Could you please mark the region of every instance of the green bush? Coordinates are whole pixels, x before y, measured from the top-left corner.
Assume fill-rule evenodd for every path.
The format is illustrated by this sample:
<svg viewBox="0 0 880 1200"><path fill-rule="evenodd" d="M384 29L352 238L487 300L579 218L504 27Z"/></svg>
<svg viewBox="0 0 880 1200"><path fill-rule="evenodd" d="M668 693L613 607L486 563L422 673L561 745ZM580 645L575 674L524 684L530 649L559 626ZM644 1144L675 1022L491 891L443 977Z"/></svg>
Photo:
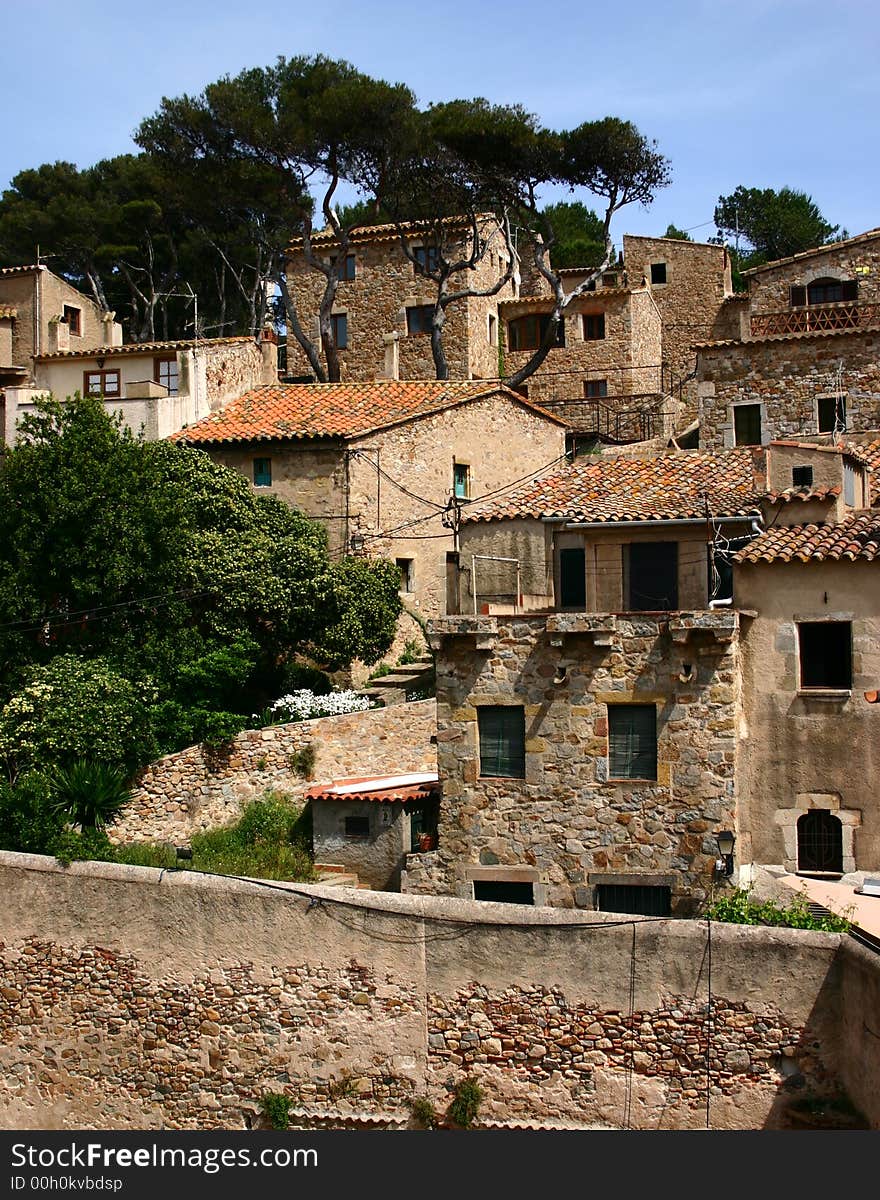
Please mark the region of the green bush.
<svg viewBox="0 0 880 1200"><path fill-rule="evenodd" d="M305 821L302 812L281 794L269 792L263 798L248 805L238 822L231 826L196 835L192 839L192 869L220 873L290 881L312 881L315 877L309 843L305 835Z"/></svg>
<svg viewBox="0 0 880 1200"><path fill-rule="evenodd" d="M123 864L166 869L176 868L178 864L175 847L162 843L155 844L149 843L131 843L123 845L116 845L115 850L116 861Z"/></svg>
<svg viewBox="0 0 880 1200"><path fill-rule="evenodd" d="M286 669L281 687L281 694L307 689L311 691L316 695L328 695L333 689L333 684L329 675L315 667L303 664L293 664Z"/></svg>
<svg viewBox="0 0 880 1200"><path fill-rule="evenodd" d="M48 852L56 857L62 865L68 865L73 861L116 861L115 849L103 831L98 829L88 828L81 831L67 829L61 832L50 845Z"/></svg>
<svg viewBox="0 0 880 1200"><path fill-rule="evenodd" d="M414 1118L419 1125L427 1129L432 1129L436 1127L438 1118L434 1105L429 1098L422 1096L412 1098L410 1106Z"/></svg>
<svg viewBox="0 0 880 1200"><path fill-rule="evenodd" d="M53 804L67 822L85 829L103 829L117 817L131 799L132 793L122 770L107 764L80 759L67 766L53 767L48 776Z"/></svg>
<svg viewBox="0 0 880 1200"><path fill-rule="evenodd" d="M33 770L15 779L14 783L0 783L0 849L24 853L49 854L51 846L63 830L64 820L52 801L49 781L44 774Z"/></svg>
<svg viewBox="0 0 880 1200"><path fill-rule="evenodd" d="M737 889L728 895L721 896L706 909L706 915L709 919L721 922L740 924L776 926L843 933L849 932L850 922L846 917L831 913L826 916L812 914L807 897L802 894L796 895L788 906L783 906L773 900L758 901L752 898L747 889Z"/></svg>
<svg viewBox="0 0 880 1200"><path fill-rule="evenodd" d="M477 1081L469 1077L465 1077L456 1084L452 1101L448 1110L448 1117L456 1125L465 1129L471 1128L477 1116L484 1094Z"/></svg>
<svg viewBox="0 0 880 1200"><path fill-rule="evenodd" d="M289 1126L289 1119L291 1103L290 1098L280 1093L265 1093L261 1099L261 1109L262 1113L270 1123L274 1130L287 1130Z"/></svg>

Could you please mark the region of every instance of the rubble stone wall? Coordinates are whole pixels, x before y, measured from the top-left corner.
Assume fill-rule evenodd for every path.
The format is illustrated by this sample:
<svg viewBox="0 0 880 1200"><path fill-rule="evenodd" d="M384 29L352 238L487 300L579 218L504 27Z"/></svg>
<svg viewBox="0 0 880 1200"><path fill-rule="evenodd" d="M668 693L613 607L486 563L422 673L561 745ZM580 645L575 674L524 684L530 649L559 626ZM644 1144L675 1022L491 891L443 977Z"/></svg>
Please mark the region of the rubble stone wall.
<svg viewBox="0 0 880 1200"><path fill-rule="evenodd" d="M431 739L436 731L435 701L428 700L246 731L236 736L228 754L213 755L201 744L162 758L146 768L124 816L108 830L112 840L123 843L154 841L186 846L193 834L235 822L245 804L268 790L280 790L298 801L314 781L436 770L436 748ZM314 766L306 779L297 765L297 755L308 748L315 751Z"/></svg>
<svg viewBox="0 0 880 1200"><path fill-rule="evenodd" d="M875 1129L880 1124L876 1087L877 1054L859 1032L877 998L878 959L837 935L673 921L613 921L492 904L372 894L317 886L272 886L108 864L78 863L64 869L52 859L0 854L2 1000L0 1004L0 1120L5 1128L234 1128L258 1125L261 1096L271 1092L289 1097L296 1123L407 1125L412 1097L427 1096L443 1114L458 1080L471 1075L485 1092L477 1124L536 1123L629 1128L783 1128L794 1106L849 1093Z"/></svg>

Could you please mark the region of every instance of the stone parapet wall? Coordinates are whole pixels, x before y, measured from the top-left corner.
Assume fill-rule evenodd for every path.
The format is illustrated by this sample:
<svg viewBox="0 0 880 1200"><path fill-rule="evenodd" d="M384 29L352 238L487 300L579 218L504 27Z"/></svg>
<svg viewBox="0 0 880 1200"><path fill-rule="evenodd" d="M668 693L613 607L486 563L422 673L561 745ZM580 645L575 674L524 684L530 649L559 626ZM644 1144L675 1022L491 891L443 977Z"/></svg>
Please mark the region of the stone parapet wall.
<svg viewBox="0 0 880 1200"><path fill-rule="evenodd" d="M61 866L38 856L0 854L0 965L4 977L0 1018L0 1120L5 1128L243 1128L256 1122L263 1094L284 1093L307 1126L370 1119L390 1126L407 1123L411 1098L425 1095L444 1113L456 1082L471 1075L485 1092L477 1123L521 1120L619 1128L786 1128L792 1103L849 1095L874 1128L880 1127L880 1106L874 1084L880 1056L860 1031L877 1003L880 960L838 935L672 921L621 920L426 897L386 896L315 886L273 886L92 862Z"/></svg>
<svg viewBox="0 0 880 1200"><path fill-rule="evenodd" d="M235 822L248 802L275 788L299 800L314 780L381 775L436 770L436 747L431 740L436 731L435 701L424 701L246 731L236 736L228 754L213 754L200 744L158 760L143 772L133 798L123 817L108 830L112 841L123 843L150 841L187 845L193 834ZM307 780L298 770L296 756L308 748L315 751L314 767Z"/></svg>
<svg viewBox="0 0 880 1200"><path fill-rule="evenodd" d="M740 403L762 404L762 441L817 433L817 397L842 394L845 398L847 432L880 429L880 332L851 332L842 334L803 336L701 348L699 357L700 449L715 451L734 445L733 406Z"/></svg>

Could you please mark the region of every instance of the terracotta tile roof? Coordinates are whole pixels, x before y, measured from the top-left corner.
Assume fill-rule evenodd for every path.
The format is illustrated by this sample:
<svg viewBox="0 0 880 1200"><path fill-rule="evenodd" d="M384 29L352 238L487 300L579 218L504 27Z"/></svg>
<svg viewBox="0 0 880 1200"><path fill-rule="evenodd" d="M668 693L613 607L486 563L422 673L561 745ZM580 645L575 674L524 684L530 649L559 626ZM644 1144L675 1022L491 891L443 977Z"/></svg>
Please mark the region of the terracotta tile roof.
<svg viewBox="0 0 880 1200"><path fill-rule="evenodd" d="M880 559L880 513L869 509L854 513L839 524L815 524L781 527L767 531L751 542L734 557L735 563L810 562Z"/></svg>
<svg viewBox="0 0 880 1200"><path fill-rule="evenodd" d="M303 796L307 800L321 800L387 802L403 802L411 800L440 797L440 787L437 773L421 772L395 776L352 778L335 780L329 783L312 785Z"/></svg>
<svg viewBox="0 0 880 1200"><path fill-rule="evenodd" d="M770 343L799 341L804 340L859 336L869 333L876 333L880 323L880 315L864 325L857 328L806 331L797 333L778 334L740 339L726 339L693 344L693 349L700 350L738 346L745 347Z"/></svg>
<svg viewBox="0 0 880 1200"><path fill-rule="evenodd" d="M745 277L750 277L786 264L797 262L825 253L880 238L880 228L876 228L850 238L810 249L788 257L782 258L744 270L740 273Z"/></svg>
<svg viewBox="0 0 880 1200"><path fill-rule="evenodd" d="M805 487L799 488L791 487L779 492L768 492L766 498L773 502L802 502L833 499L839 496L842 490L840 485L828 486Z"/></svg>
<svg viewBox="0 0 880 1200"><path fill-rule="evenodd" d="M352 231L349 238L350 244L389 240L397 240L399 236L397 225L393 223L385 223L360 227ZM312 233L311 240L313 246L329 247L335 245L338 240L336 235L331 229L322 229ZM430 225L415 221L405 221L400 223L400 228L405 234L410 232L417 236L430 231ZM470 228L470 219L467 215L444 218L444 223L449 229ZM303 237L292 237L288 245L288 252L299 252L303 245ZM495 216L491 213L476 214L478 222L495 221Z"/></svg>
<svg viewBox="0 0 880 1200"><path fill-rule="evenodd" d="M706 517L706 497L713 516L744 516L758 511L758 501L765 491L766 458L761 448L739 448L712 454L695 451L677 451L646 459L621 457L581 458L561 470L520 486L506 495L467 507L461 517L465 522L525 518L599 522L690 519Z"/></svg>
<svg viewBox="0 0 880 1200"><path fill-rule="evenodd" d="M13 266L0 268L0 276L5 276L32 273L38 271L41 267L37 264L31 264L29 265Z"/></svg>
<svg viewBox="0 0 880 1200"><path fill-rule="evenodd" d="M13 319L17 317L17 310L14 305L0 304L0 319Z"/></svg>
<svg viewBox="0 0 880 1200"><path fill-rule="evenodd" d="M125 344L118 346L102 346L89 349L81 349L52 352L36 356L35 361L52 361L73 358L88 358L168 352L173 350L242 343L254 340L248 335L193 340L161 341Z"/></svg>
<svg viewBox="0 0 880 1200"><path fill-rule="evenodd" d="M592 290L584 291L578 295L577 301L589 301L593 302L605 296L613 296L628 295L638 291L645 291L645 289L627 286L602 286ZM522 295L517 298L501 300L498 305L499 309L514 308L518 306L541 304L552 307L555 299L549 295Z"/></svg>
<svg viewBox="0 0 880 1200"><path fill-rule="evenodd" d="M218 443L291 440L321 437L349 439L434 413L478 398L499 394L556 424L567 427L567 423L499 384L488 381L409 381L381 380L371 383L265 385L252 390L173 437L195 445Z"/></svg>

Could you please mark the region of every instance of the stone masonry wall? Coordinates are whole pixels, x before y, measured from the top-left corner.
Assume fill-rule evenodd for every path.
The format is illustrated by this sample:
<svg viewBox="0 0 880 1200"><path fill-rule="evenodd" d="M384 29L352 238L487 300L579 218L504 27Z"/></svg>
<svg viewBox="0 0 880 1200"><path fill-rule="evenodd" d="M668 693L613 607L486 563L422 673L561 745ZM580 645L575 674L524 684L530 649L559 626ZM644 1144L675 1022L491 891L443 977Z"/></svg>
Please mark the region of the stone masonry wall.
<svg viewBox="0 0 880 1200"><path fill-rule="evenodd" d="M762 441L817 432L817 397L845 394L847 431L859 432L880 428L880 332L849 331L841 334L768 339L715 347L703 346L699 351L700 449L716 451L734 444L732 405L739 403L760 403L762 407Z"/></svg>
<svg viewBox="0 0 880 1200"><path fill-rule="evenodd" d="M406 1126L412 1097L426 1096L444 1113L456 1082L470 1074L485 1092L478 1125L528 1121L584 1128L785 1128L793 1103L839 1097L846 1090L874 1128L880 1126L880 1108L874 1083L880 1055L859 1031L878 995L878 959L838 935L672 921L615 921L491 904L372 894L313 886L280 887L107 864L77 863L68 868L35 856L1 854L0 973L0 1120L5 1128L242 1128L257 1123L261 1096L279 1091L291 1100L296 1124Z"/></svg>
<svg viewBox="0 0 880 1200"><path fill-rule="evenodd" d="M249 338L234 342L209 345L197 349L197 368L204 371L207 397L211 412L224 407L228 401L261 384L275 381L265 377L264 348ZM273 345L270 355L278 354Z"/></svg>
<svg viewBox="0 0 880 1200"><path fill-rule="evenodd" d="M434 700L424 701L247 731L238 735L229 754L217 758L198 745L160 759L145 770L125 815L108 830L112 840L119 842L157 841L186 845L194 833L235 822L245 804L270 789L278 789L299 800L314 780L323 782L338 778L436 770L436 746L430 741L436 730ZM300 775L290 757L309 747L315 748L315 764L309 780Z"/></svg>
<svg viewBox="0 0 880 1200"><path fill-rule="evenodd" d="M682 915L698 910L711 887L717 829L734 829L735 724L740 703L736 613L717 613L659 615L563 614L547 617L451 618L428 626L437 661L438 757L443 790L436 866L427 880L407 880L406 889L423 886L445 894L472 895L472 880L494 870L500 878L527 877L550 906L594 908L594 887L602 883L670 886L673 914ZM609 779L608 716L611 705L636 703L657 706L657 780ZM525 719L525 778L497 778L480 776L478 713L480 705L522 705ZM552 682L559 665L568 671L563 686Z"/></svg>
<svg viewBox="0 0 880 1200"><path fill-rule="evenodd" d="M783 260L778 266L759 271L749 276L750 311L756 313L788 311L790 307L790 286L805 285L824 277L845 280L858 280L858 303L877 303L880 299L880 234L868 239L834 244L819 252Z"/></svg>

